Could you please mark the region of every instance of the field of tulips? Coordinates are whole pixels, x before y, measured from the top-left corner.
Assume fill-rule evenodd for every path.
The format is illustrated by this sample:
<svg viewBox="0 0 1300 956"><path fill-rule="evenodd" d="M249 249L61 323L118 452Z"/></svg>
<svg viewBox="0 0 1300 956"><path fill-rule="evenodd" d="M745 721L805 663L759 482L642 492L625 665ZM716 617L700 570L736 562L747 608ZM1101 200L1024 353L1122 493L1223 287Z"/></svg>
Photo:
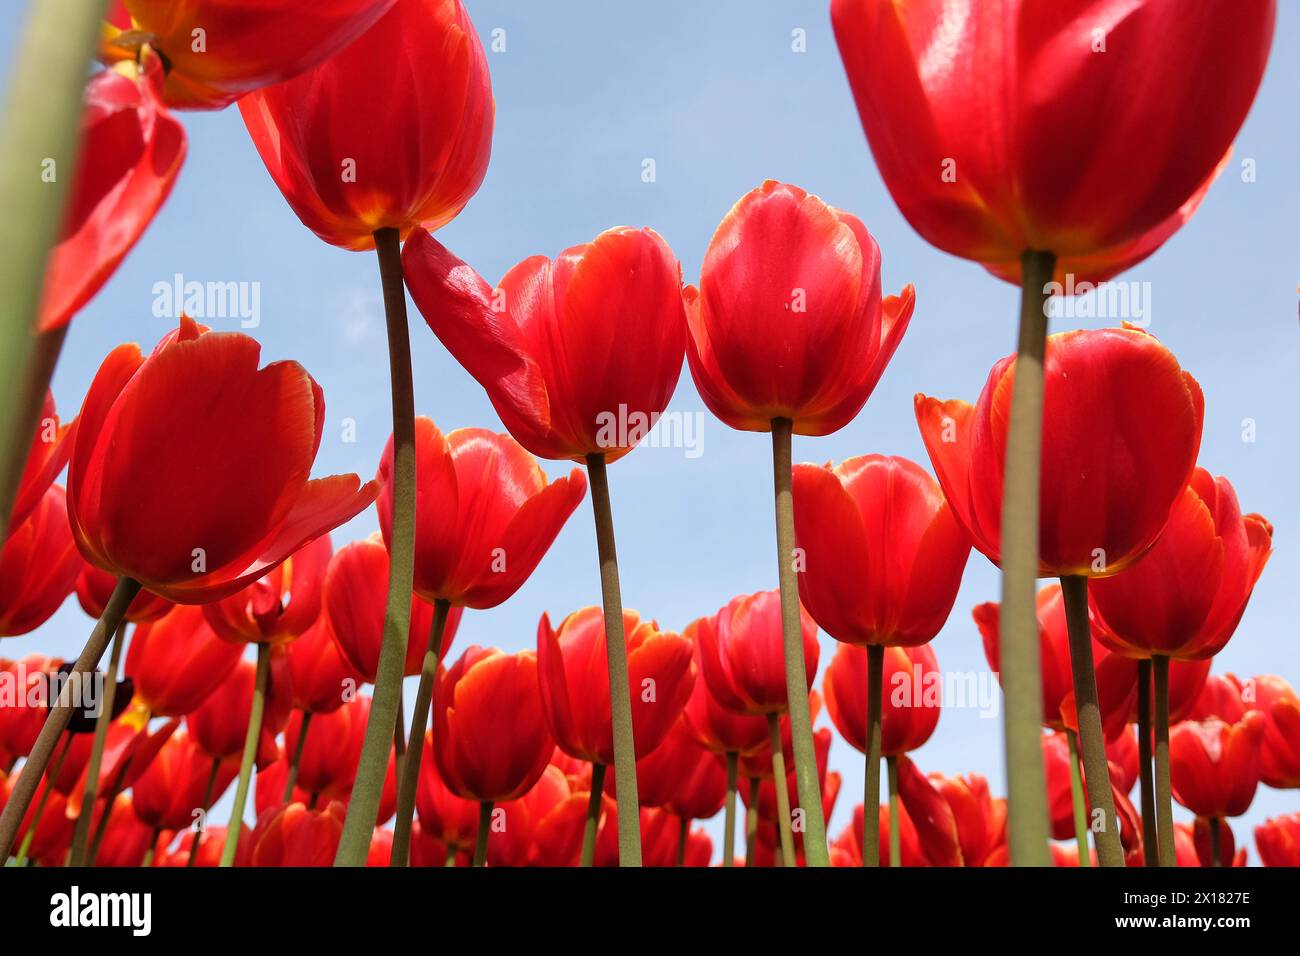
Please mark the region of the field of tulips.
<svg viewBox="0 0 1300 956"><path fill-rule="evenodd" d="M1288 647L1298 609L1282 558L1300 513L1275 509L1294 471L1295 408L1262 417L1295 381L1293 238L1255 226L1290 201L1289 172L1254 164L1283 117L1255 101L1294 105L1297 73L1269 53L1300 29L1275 0L825 0L801 9L754 2L779 80L806 85L727 117L592 79L563 114L606 102L552 138L532 135L530 92L568 79L561 61L639 64L637 15L555 0L567 47L502 0L28 0L8 44L0 157L0 692L0 859L15 867L1300 867L1300 667ZM193 247L260 279L186 282ZM735 135L749 155L717 175L699 139ZM1204 313L1151 316L1148 274ZM720 64L699 95L744 97L743 69ZM1293 298L1266 314L1242 287L1265 284ZM730 1L699 16L701 33L748 8ZM1204 345L1184 328L1214 326L1238 342ZM833 192L840 179L863 182L861 207ZM601 148L642 138L655 160ZM1231 197L1264 189L1253 221ZM1250 614L1256 587L1271 588L1267 612ZM712 46L724 61L752 32ZM609 186L603 163L633 185Z"/></svg>

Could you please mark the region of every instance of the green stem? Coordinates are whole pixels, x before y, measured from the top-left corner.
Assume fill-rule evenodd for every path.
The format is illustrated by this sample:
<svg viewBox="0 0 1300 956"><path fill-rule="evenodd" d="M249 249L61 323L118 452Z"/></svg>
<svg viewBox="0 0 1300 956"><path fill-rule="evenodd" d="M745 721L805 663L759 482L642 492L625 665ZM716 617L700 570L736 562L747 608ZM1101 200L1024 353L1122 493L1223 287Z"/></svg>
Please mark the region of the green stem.
<svg viewBox="0 0 1300 956"><path fill-rule="evenodd" d="M580 866L589 867L593 865L595 848L599 822L606 769L604 764L592 763L592 778L580 862Z"/></svg>
<svg viewBox="0 0 1300 956"><path fill-rule="evenodd" d="M805 823L803 838L806 865L810 867L829 866L829 858L810 715L807 677L803 653L798 590L794 564L795 544L792 486L792 440L793 424L789 419L779 418L772 421L772 435L775 515L786 687L797 792Z"/></svg>
<svg viewBox="0 0 1300 956"><path fill-rule="evenodd" d="M287 803L291 801L299 776L300 766L311 723L312 713L308 711L303 711L293 754L286 775L286 781L282 796L282 802Z"/></svg>
<svg viewBox="0 0 1300 956"><path fill-rule="evenodd" d="M1137 706L1138 710L1139 762L1139 775L1144 865L1150 867L1159 866L1159 858L1152 762L1152 744L1151 687L1152 667L1150 659L1140 659L1137 666L1138 682Z"/></svg>
<svg viewBox="0 0 1300 956"><path fill-rule="evenodd" d="M76 707L71 698L74 688L83 685L96 668L108 644L110 636L115 632L132 600L140 590L140 584L128 578L120 578L90 636L67 679L36 740L0 814L0 860L8 857L18 829L27 811L60 737L66 728Z"/></svg>
<svg viewBox="0 0 1300 956"><path fill-rule="evenodd" d="M416 476L413 381L405 293L401 268L399 234L396 229L384 228L374 232L383 290L389 349L394 447L389 579L383 638L365 737L342 835L334 862L336 866L365 866L388 766L390 749L401 699L405 657L409 632L413 573Z"/></svg>
<svg viewBox="0 0 1300 956"><path fill-rule="evenodd" d="M888 789L890 814L889 825L889 866L893 868L901 867L901 826L897 768L897 756L888 756L887 761Z"/></svg>
<svg viewBox="0 0 1300 956"><path fill-rule="evenodd" d="M1155 656L1153 660L1155 699L1155 797L1157 824L1159 865L1163 867L1176 867L1170 774L1169 731L1169 690L1168 683L1170 659L1166 656Z"/></svg>
<svg viewBox="0 0 1300 956"><path fill-rule="evenodd" d="M1045 285L1051 281L1056 259L1048 252L1026 252L1022 257L1022 295L1019 336L1005 457L1001 525L1002 594L999 636L1001 677L1005 703L1004 723L1008 788L1008 832L1011 863L1020 866L1050 866L1049 819L1040 737L1042 707L1039 635L1036 614L1035 581L1038 575L1039 507L1045 352L1047 325Z"/></svg>
<svg viewBox="0 0 1300 956"><path fill-rule="evenodd" d="M199 813L196 817L196 827L194 836L191 842L191 850L186 864L187 868L194 866L198 856L199 849L204 837L206 817L212 804L220 768L221 761L213 758Z"/></svg>
<svg viewBox="0 0 1300 956"><path fill-rule="evenodd" d="M738 753L728 751L725 756L727 777L724 822L723 867L734 867L735 839L735 829L737 800Z"/></svg>
<svg viewBox="0 0 1300 956"><path fill-rule="evenodd" d="M445 626L450 612L450 604L446 599L435 599L433 616L410 726L409 739L411 743L401 764L393 844L389 866L400 867L408 865L410 840L424 741Z"/></svg>
<svg viewBox="0 0 1300 956"><path fill-rule="evenodd" d="M5 215L0 218L0 381L7 384L0 392L0 540L5 539L9 517L37 421L32 400L43 401L45 392L28 363L39 346L36 329L48 257L61 232L70 188L76 182L83 107L82 93L94 58L107 0L39 0L30 5L21 36L15 41L0 136L0 196L5 196Z"/></svg>
<svg viewBox="0 0 1300 956"><path fill-rule="evenodd" d="M33 338L34 344L23 378L19 396L19 404L15 426L19 430L13 439L15 448L29 449L41 426L40 415L68 328L64 326L50 331L37 333ZM8 527L8 522L26 463L25 454L13 454L0 459L0 541L4 540Z"/></svg>
<svg viewBox="0 0 1300 956"><path fill-rule="evenodd" d="M676 865L680 868L684 866L690 826L690 819L684 815L679 817L679 837L677 851Z"/></svg>
<svg viewBox="0 0 1300 956"><path fill-rule="evenodd" d="M867 687L866 744L864 783L864 823L862 864L866 867L877 867L879 863L879 831L880 771L882 736L882 725L883 661L884 645L868 645L866 649L868 666Z"/></svg>
<svg viewBox="0 0 1300 956"><path fill-rule="evenodd" d="M749 797L746 808L746 868L756 866L755 859L759 813L760 780L756 777L749 777L748 790Z"/></svg>
<svg viewBox="0 0 1300 956"><path fill-rule="evenodd" d="M1216 816L1208 819L1208 824L1211 846L1211 866L1216 867L1223 867L1222 851L1221 818Z"/></svg>
<svg viewBox="0 0 1300 956"><path fill-rule="evenodd" d="M1077 736L1073 730L1066 729L1065 733L1068 745L1068 754L1073 814L1077 850L1080 867L1091 867L1088 836L1087 804L1084 797Z"/></svg>
<svg viewBox="0 0 1300 956"><path fill-rule="evenodd" d="M793 867L796 863L791 826L791 811L788 793L788 780L779 726L778 716L774 713L767 714L774 787L777 807L777 824L784 865Z"/></svg>
<svg viewBox="0 0 1300 956"><path fill-rule="evenodd" d="M642 866L639 805L626 644L613 522L605 460L603 454L589 454L587 458L599 558L612 720L620 866Z"/></svg>
<svg viewBox="0 0 1300 956"><path fill-rule="evenodd" d="M67 755L75 735L67 734L56 758L53 767L47 776L31 822L23 839L14 864L20 867L25 866L31 845L38 829L51 793L63 768Z"/></svg>
<svg viewBox="0 0 1300 956"><path fill-rule="evenodd" d="M444 864L444 868L449 867L453 868L456 866L457 850L456 846L448 843Z"/></svg>
<svg viewBox="0 0 1300 956"><path fill-rule="evenodd" d="M151 867L156 854L157 843L161 834L161 828L154 828L151 834L151 840L147 851L140 865L143 868Z"/></svg>
<svg viewBox="0 0 1300 956"><path fill-rule="evenodd" d="M261 733L269 675L271 656L271 645L260 642L257 646L257 661L254 691L234 799L219 866L223 868L233 866L240 837L240 830Z"/></svg>
<svg viewBox="0 0 1300 956"><path fill-rule="evenodd" d="M126 622L122 621L115 630L101 703L100 712L97 716L94 735L80 811L74 828L69 865L78 867L86 865L87 842L96 798L103 753L108 729L113 717L117 673L125 634Z"/></svg>
<svg viewBox="0 0 1300 956"><path fill-rule="evenodd" d="M472 865L477 868L485 865L488 840L490 831L493 808L493 801L481 801L477 835Z"/></svg>

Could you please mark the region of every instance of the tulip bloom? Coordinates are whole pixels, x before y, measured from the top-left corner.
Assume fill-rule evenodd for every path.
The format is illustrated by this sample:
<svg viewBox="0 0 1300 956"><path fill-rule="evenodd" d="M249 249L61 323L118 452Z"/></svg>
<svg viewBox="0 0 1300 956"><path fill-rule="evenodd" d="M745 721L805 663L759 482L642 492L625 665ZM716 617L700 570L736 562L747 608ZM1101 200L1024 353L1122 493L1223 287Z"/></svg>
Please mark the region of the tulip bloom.
<svg viewBox="0 0 1300 956"><path fill-rule="evenodd" d="M831 865L839 867L859 867L863 865L863 836L866 816L863 807L860 803L854 808L853 821L830 844ZM915 826L900 802L899 807L899 865L906 867L928 866L928 861L922 850ZM889 855L890 804L882 804L879 808L879 866L891 866Z"/></svg>
<svg viewBox="0 0 1300 956"><path fill-rule="evenodd" d="M327 615L322 613L311 627L289 645L285 656L289 680L292 708L309 714L326 713L338 709L348 698L348 692L357 689L363 678L350 663L334 635Z"/></svg>
<svg viewBox="0 0 1300 956"><path fill-rule="evenodd" d="M887 690L882 702L880 753L886 757L896 757L921 747L934 732L940 717L942 678L933 649L925 644L912 647L888 647L883 653L883 685ZM862 753L867 752L867 653L864 648L841 643L825 674L823 686L828 713L837 730L852 747Z"/></svg>
<svg viewBox="0 0 1300 956"><path fill-rule="evenodd" d="M908 814L915 824L922 849L932 866L984 866L996 863L1006 839L1006 800L991 798L986 779L976 774L952 778L935 773L926 778L907 756L898 761L900 796Z"/></svg>
<svg viewBox="0 0 1300 956"><path fill-rule="evenodd" d="M697 632L702 675L714 697L726 708L743 714L774 715L788 711L784 664L779 591L773 590L734 598L711 618L701 619ZM817 639L817 627L812 617L800 607L801 638L808 687L812 686L819 660L820 648Z"/></svg>
<svg viewBox="0 0 1300 956"><path fill-rule="evenodd" d="M286 803L267 811L259 819L250 839L252 847L251 865L263 867L326 867L332 864L342 832L346 809L342 802L332 801L324 809L312 810L300 803Z"/></svg>
<svg viewBox="0 0 1300 956"><path fill-rule="evenodd" d="M295 713L290 718L285 731L285 754L297 758L297 786L314 798L319 795L329 799L345 799L351 791L362 746L371 702L368 696L358 695L346 704L328 713L315 715L305 731L301 713Z"/></svg>
<svg viewBox="0 0 1300 956"><path fill-rule="evenodd" d="M1042 696L1042 722L1045 727L1055 730L1064 730L1061 704L1073 692L1066 618L1060 584L1053 582L1038 590L1036 600L1037 619L1039 632ZM982 639L985 655L991 669L1001 677L999 641L1000 607L999 602L987 602L974 608L972 614ZM1094 655L1104 656L1104 648L1094 647Z"/></svg>
<svg viewBox="0 0 1300 956"><path fill-rule="evenodd" d="M685 289L689 332L687 356L698 391L710 410L732 429L769 432L774 419L789 419L798 435L825 435L844 427L862 409L901 340L912 314L916 294L909 284L899 296L882 297L879 247L861 221L794 186L769 180L740 199L719 224L704 257L699 288Z"/></svg>
<svg viewBox="0 0 1300 956"><path fill-rule="evenodd" d="M1243 698L1244 688L1240 680L1233 674L1209 674L1187 718L1193 720L1205 720L1211 718L1218 718L1230 724L1241 720L1249 708Z"/></svg>
<svg viewBox="0 0 1300 956"><path fill-rule="evenodd" d="M1209 0L1191 21L1179 0L1145 0L1099 11L1097 17L1080 22L1072 10L1018 0L982 4L969 0L921 0L900 5L877 0L833 0L831 20L875 162L902 213L926 240L949 253L980 262L1000 276L1017 281L1020 255L1029 250L1051 251L1058 260L1057 274L1102 280L1148 256L1190 216L1247 114L1262 76L1273 34L1275 0ZM1119 143L1149 142L1140 156L1125 159ZM1062 157L1062 142L1089 143L1091 148ZM1140 61L1143 83L1133 84L1133 70Z"/></svg>
<svg viewBox="0 0 1300 956"><path fill-rule="evenodd" d="M184 109L221 109L250 91L288 79L338 53L374 23L396 0L262 0L252 5L219 0L119 0L105 26L102 54L109 61L136 56L142 42L161 52L168 65L165 92L168 103Z"/></svg>
<svg viewBox="0 0 1300 956"><path fill-rule="evenodd" d="M637 762L641 805L649 807L662 807L679 817L689 819L710 819L722 808L726 794L726 775L718 758L698 744L679 719L656 748Z"/></svg>
<svg viewBox="0 0 1300 956"><path fill-rule="evenodd" d="M226 828L222 826L213 826L200 831L190 829L182 833L175 850L165 855L160 853L153 865L163 867L217 867L224 850ZM252 831L245 824L241 824L239 846L233 866L239 867L250 866ZM195 839L200 841L197 851L193 851ZM194 862L190 862L192 851L194 855Z"/></svg>
<svg viewBox="0 0 1300 956"><path fill-rule="evenodd" d="M1271 867L1287 866L1292 867L1300 867L1300 813L1292 813L1270 819L1255 828L1256 845L1263 865Z"/></svg>
<svg viewBox="0 0 1300 956"><path fill-rule="evenodd" d="M92 618L98 620L103 614L117 582L113 576L89 564L83 564L75 584L75 591L82 609ZM175 606L170 601L143 590L133 599L124 616L125 620L136 624L154 621L168 614Z"/></svg>
<svg viewBox="0 0 1300 956"><path fill-rule="evenodd" d="M205 605L204 610L210 624L219 637L236 643L283 644L295 639L320 617L323 580L334 549L327 533L308 543L267 574L233 596Z"/></svg>
<svg viewBox="0 0 1300 956"><path fill-rule="evenodd" d="M504 804L505 826L500 832L490 834L487 850L487 863L494 866L525 866L530 865L563 866L576 864L582 841L583 825L589 799L587 794L574 792L562 769L552 764L548 766L535 785L522 797Z"/></svg>
<svg viewBox="0 0 1300 956"><path fill-rule="evenodd" d="M447 854L473 853L478 821L479 807L474 801L465 799L451 792L443 781L433 757L432 742L432 730L425 736L416 801L420 827L425 834L443 844ZM439 859L436 865L442 865L444 861Z"/></svg>
<svg viewBox="0 0 1300 956"><path fill-rule="evenodd" d="M71 435L72 423L60 423L52 393L47 390L38 419L34 438L27 454L8 522L3 529L18 528L41 502L54 480L65 467L72 450ZM8 533L0 529L0 534Z"/></svg>
<svg viewBox="0 0 1300 956"><path fill-rule="evenodd" d="M140 777L133 784L133 807L137 817L155 831L172 830L179 831L195 824L195 811L205 811L223 794L238 772L238 762L232 759L215 761L200 750L190 735L183 729L166 741Z"/></svg>
<svg viewBox="0 0 1300 956"><path fill-rule="evenodd" d="M1261 781L1269 786L1281 789L1300 789L1300 698L1285 680L1272 674L1253 678L1255 700L1251 709L1260 711L1266 720L1260 755Z"/></svg>
<svg viewBox="0 0 1300 956"><path fill-rule="evenodd" d="M34 744L47 717L52 675L59 671L64 662L58 658L47 658L39 654L31 654L18 661L0 659L0 682L12 694L11 702L0 708L0 751L14 758L26 756Z"/></svg>
<svg viewBox="0 0 1300 956"><path fill-rule="evenodd" d="M680 820L672 814L659 808L646 807L639 812L639 829L644 852L643 865L650 867L671 867L675 866L708 867L712 852L712 841L704 831L698 829L683 831ZM618 818L611 812L605 815L596 847L595 866L619 866L618 844Z"/></svg>
<svg viewBox="0 0 1300 956"><path fill-rule="evenodd" d="M154 716L183 716L196 710L232 673L241 660L243 647L219 639L208 624L203 607L176 605L161 618L136 626L126 653L125 675L134 681L134 698Z"/></svg>
<svg viewBox="0 0 1300 956"><path fill-rule="evenodd" d="M183 126L169 113L161 100L164 70L158 57L149 55L142 67L128 61L97 73L87 84L82 122L80 156L58 239L47 263L37 328L44 332L63 328L108 280L144 232L171 191L186 154L187 140Z"/></svg>
<svg viewBox="0 0 1300 956"><path fill-rule="evenodd" d="M0 637L25 634L37 628L51 617L72 591L82 566L68 523L64 488L53 484L46 492L40 503L22 523L14 528L0 547Z"/></svg>
<svg viewBox="0 0 1300 956"><path fill-rule="evenodd" d="M724 706L712 692L706 679L700 678L695 681L683 714L686 727L703 747L715 753L750 757L768 743L768 728L764 717L741 714ZM707 619L700 619L687 626L683 634L694 643L697 674L702 672L698 639L698 631Z"/></svg>
<svg viewBox="0 0 1300 956"><path fill-rule="evenodd" d="M201 705L186 715L186 727L198 747L212 759L221 760L239 755L243 749L247 733L255 680L255 667L251 661L239 659L230 673L206 698ZM264 765L275 759L275 734L283 725L287 715L280 697L273 684L262 725L257 756L257 765Z"/></svg>
<svg viewBox="0 0 1300 956"><path fill-rule="evenodd" d="M1197 815L1212 818L1242 815L1248 810L1259 782L1260 768L1260 748L1264 732L1265 718L1253 710L1234 725L1215 718L1203 721L1185 721L1173 726L1169 739L1171 784L1174 799Z"/></svg>

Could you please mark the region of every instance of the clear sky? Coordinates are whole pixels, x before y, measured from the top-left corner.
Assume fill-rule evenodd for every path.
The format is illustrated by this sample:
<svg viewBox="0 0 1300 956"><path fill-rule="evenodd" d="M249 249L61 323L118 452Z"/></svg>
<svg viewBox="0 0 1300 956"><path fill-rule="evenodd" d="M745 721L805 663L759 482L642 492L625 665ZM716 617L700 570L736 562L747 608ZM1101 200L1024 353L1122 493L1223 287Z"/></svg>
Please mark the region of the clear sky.
<svg viewBox="0 0 1300 956"><path fill-rule="evenodd" d="M692 283L713 230L734 201L767 177L792 182L861 217L880 243L886 292L914 282L918 301L910 329L874 395L856 420L834 436L795 439L795 460L833 461L865 453L900 454L928 465L912 412L914 392L974 401L992 364L1014 347L1018 290L924 243L898 215L866 146L830 28L827 2L661 0L655 4L616 4L598 0L466 0L485 47L497 27L505 31L506 50L488 54L497 106L492 163L478 196L438 237L493 283L516 261L536 253L552 255L614 225L652 226L668 240ZM1272 60L1231 164L1193 220L1160 251L1123 278L1151 284L1151 328L1201 382L1207 399L1201 465L1232 480L1245 511L1258 511L1275 523L1275 552L1235 637L1215 664L1243 676L1273 671L1300 687L1295 643L1300 612L1300 510L1294 490L1300 460L1295 395L1300 358L1296 305L1299 141L1295 119L1300 63L1285 53L1300 40L1300 9L1281 2ZM73 415L103 355L123 340L152 345L168 328L151 310L153 285L181 273L187 280L260 282L263 355L300 360L324 387L328 418L316 473L373 472L390 429L386 348L375 258L326 246L299 223L266 173L235 110L184 116L191 150L172 197L138 246L95 300L74 320L53 385L61 412ZM769 437L732 431L706 414L702 456L688 459L682 449L640 448L610 470L625 603L674 630L741 593L776 587ZM475 642L515 650L534 646L540 612L557 617L600 599L590 505L584 502L527 585L499 609L465 614L454 653ZM447 354L411 306L417 410L443 427L501 426L481 389ZM984 773L1002 794L1001 722L971 709L945 710L934 738L913 756L924 770ZM933 645L945 671L988 670L969 609L999 595L996 569L975 552L950 620ZM8 658L39 650L75 657L91 625L73 597L39 632L0 643ZM845 784L828 829L840 833L862 793L861 757L837 738L831 757ZM1298 796L1261 788L1246 821L1300 809ZM671 410L705 411L685 368ZM373 509L335 534L335 546L376 529ZM0 55L11 64L18 18L0 19ZM1257 182L1242 182L1239 160L1257 163ZM1238 839L1258 862L1251 835L1234 822ZM358 423L355 443L341 440L346 417ZM1107 320L1062 321L1053 328L1116 324ZM791 50L795 29L806 30L806 53ZM822 636L822 665L828 664L836 642ZM1254 443L1241 438L1247 417L1257 423ZM656 181L642 182L646 158L655 161ZM1110 143L1139 157L1143 142ZM565 463L544 463L551 476L567 470ZM223 823L230 804L222 802L212 819Z"/></svg>

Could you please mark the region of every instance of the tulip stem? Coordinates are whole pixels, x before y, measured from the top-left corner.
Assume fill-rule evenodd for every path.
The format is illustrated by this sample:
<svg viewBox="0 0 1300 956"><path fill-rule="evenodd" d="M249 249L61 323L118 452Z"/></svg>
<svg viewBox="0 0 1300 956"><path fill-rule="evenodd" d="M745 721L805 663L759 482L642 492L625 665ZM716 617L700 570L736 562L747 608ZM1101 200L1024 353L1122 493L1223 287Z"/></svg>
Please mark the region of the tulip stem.
<svg viewBox="0 0 1300 956"><path fill-rule="evenodd" d="M738 765L738 753L728 751L725 756L727 778L724 817L723 867L734 866Z"/></svg>
<svg viewBox="0 0 1300 956"><path fill-rule="evenodd" d="M756 777L749 777L748 782L748 800L746 806L746 867L756 866L755 853L757 841L758 820L759 812L758 803L760 795L760 780Z"/></svg>
<svg viewBox="0 0 1300 956"><path fill-rule="evenodd" d="M901 867L901 826L898 785L897 762L897 756L889 756L886 761L887 767L889 807L889 867L894 868Z"/></svg>
<svg viewBox="0 0 1300 956"><path fill-rule="evenodd" d="M14 865L20 867L25 866L30 848L44 813L49 797L62 770L69 750L75 735L70 733L66 736L52 767L47 776L31 822L23 839Z"/></svg>
<svg viewBox="0 0 1300 956"><path fill-rule="evenodd" d="M1089 619L1086 576L1073 575L1060 578L1067 620L1071 666L1088 804L1095 811L1100 808L1103 816L1100 827L1092 834L1101 867L1123 867L1124 860L1105 747L1105 740L1101 720L1092 650L1092 639Z"/></svg>
<svg viewBox="0 0 1300 956"><path fill-rule="evenodd" d="M791 825L791 811L788 792L788 781L778 717L775 713L769 713L767 717L774 787L777 807L777 823L784 866L794 866L796 862Z"/></svg>
<svg viewBox="0 0 1300 956"><path fill-rule="evenodd" d="M399 867L408 866L410 837L426 730L445 626L450 612L450 603L440 597L434 601L433 617L423 662L409 733L410 746L401 762L395 825L390 866Z"/></svg>
<svg viewBox="0 0 1300 956"><path fill-rule="evenodd" d="M286 775L286 779L281 802L286 803L290 802L299 777L300 766L311 723L312 713L304 710L301 714L301 719L294 749Z"/></svg>
<svg viewBox="0 0 1300 956"><path fill-rule="evenodd" d="M1208 819L1208 825L1211 847L1211 867L1223 867L1221 828L1221 818L1216 816Z"/></svg>
<svg viewBox="0 0 1300 956"><path fill-rule="evenodd" d="M224 868L233 866L238 845L250 781L260 739L268 684L271 655L271 644L258 643L255 685L234 799L219 866Z"/></svg>
<svg viewBox="0 0 1300 956"><path fill-rule="evenodd" d="M868 645L866 649L868 670L867 683L866 744L864 782L864 821L862 863L863 867L879 867L879 825L882 699L884 645Z"/></svg>
<svg viewBox="0 0 1300 956"><path fill-rule="evenodd" d="M41 426L40 416L58 358L68 329L68 325L34 335L34 346L24 374L17 420L14 427L21 430L16 433L12 448L29 449ZM0 474L0 541L4 540L8 530L8 523L26 463L26 455L16 454L3 457Z"/></svg>
<svg viewBox="0 0 1300 956"><path fill-rule="evenodd" d="M1065 735L1067 740L1073 816L1079 867L1091 867L1088 836L1087 805L1084 797L1077 735L1073 730L1065 729Z"/></svg>
<svg viewBox="0 0 1300 956"><path fill-rule="evenodd" d="M590 481L599 559L609 678L613 737L620 866L641 866L642 854L641 850L639 804L626 645L614 531L605 459L603 454L588 454L586 460Z"/></svg>
<svg viewBox="0 0 1300 956"><path fill-rule="evenodd" d="M1011 863L1018 866L1050 866L1048 812L1040 735L1042 701L1039 636L1036 614L1035 583L1039 570L1039 496L1047 311L1046 285L1052 278L1056 258L1049 252L1028 251L1021 258L1022 290L1018 344L1005 456L1001 532L1002 595L999 634L1008 789L1008 832Z"/></svg>
<svg viewBox="0 0 1300 956"><path fill-rule="evenodd" d="M400 255L400 237L397 229L383 228L374 233L383 292L389 351L393 430L392 509L388 590L382 643L365 737L341 838L334 862L336 866L365 866L387 771L390 749L401 699L406 649L409 632L414 559L416 472L413 379L405 293Z"/></svg>
<svg viewBox="0 0 1300 956"><path fill-rule="evenodd" d="M152 866L156 853L158 841L161 835L161 828L155 827L151 833L151 838L149 846L140 865L144 869Z"/></svg>
<svg viewBox="0 0 1300 956"><path fill-rule="evenodd" d="M193 867L197 859L199 849L204 837L205 831L206 816L211 807L215 792L221 761L215 758L212 761L199 813L195 820L196 824L195 833L191 843L191 848L186 866Z"/></svg>
<svg viewBox="0 0 1300 956"><path fill-rule="evenodd" d="M472 865L476 867L483 867L485 863L494 802L485 800L480 802L479 822Z"/></svg>
<svg viewBox="0 0 1300 956"><path fill-rule="evenodd" d="M37 367L46 360L35 356L47 334L35 334L49 253L59 238L72 185L76 182L84 90L89 65L93 62L107 0L43 0L29 5L21 38L15 43L0 134L0 195L5 196L6 210L0 225L0 316L0 380L7 385L0 393L0 540L4 540L11 511L46 389L37 387L42 377L48 384L49 372L42 375ZM55 174L46 182L37 183L36 177L42 168Z"/></svg>
<svg viewBox="0 0 1300 956"><path fill-rule="evenodd" d="M126 623L124 619L119 624L114 633L101 701L100 711L97 716L80 811L74 828L68 865L76 867L87 865L87 842L96 798L103 753L105 747L107 732L113 718L117 673L125 635Z"/></svg>
<svg viewBox="0 0 1300 956"><path fill-rule="evenodd" d="M792 445L793 423L790 419L776 418L771 422L772 436L775 512L785 674L796 785L805 825L803 840L806 865L810 867L829 866L829 858L809 707L808 682L804 659L798 588L795 573L795 542L792 485Z"/></svg>
<svg viewBox="0 0 1300 956"><path fill-rule="evenodd" d="M1163 867L1176 866L1170 772L1169 731L1169 689L1168 684L1170 659L1166 656L1154 656L1153 661L1155 702L1154 720L1155 726L1155 788L1159 865Z"/></svg>
<svg viewBox="0 0 1300 956"><path fill-rule="evenodd" d="M690 827L690 818L682 814L679 819L679 835L676 864L677 867L684 867Z"/></svg>
<svg viewBox="0 0 1300 956"><path fill-rule="evenodd" d="M1152 763L1152 747L1151 682L1152 672L1151 659L1139 659L1137 669L1138 689L1137 693L1139 752L1139 775L1144 865L1150 867L1159 865L1157 830Z"/></svg>
<svg viewBox="0 0 1300 956"><path fill-rule="evenodd" d="M594 862L594 856L606 771L606 765L592 762L592 778L581 853L580 866L589 868Z"/></svg>
<svg viewBox="0 0 1300 956"><path fill-rule="evenodd" d="M126 610L140 589L140 584L124 576L118 582L88 640L62 687L58 697L43 725L0 815L0 860L8 857L18 829L30 805L38 785L48 765L54 750L76 707L72 699L74 688L82 686L97 666L113 634L124 617Z"/></svg>

